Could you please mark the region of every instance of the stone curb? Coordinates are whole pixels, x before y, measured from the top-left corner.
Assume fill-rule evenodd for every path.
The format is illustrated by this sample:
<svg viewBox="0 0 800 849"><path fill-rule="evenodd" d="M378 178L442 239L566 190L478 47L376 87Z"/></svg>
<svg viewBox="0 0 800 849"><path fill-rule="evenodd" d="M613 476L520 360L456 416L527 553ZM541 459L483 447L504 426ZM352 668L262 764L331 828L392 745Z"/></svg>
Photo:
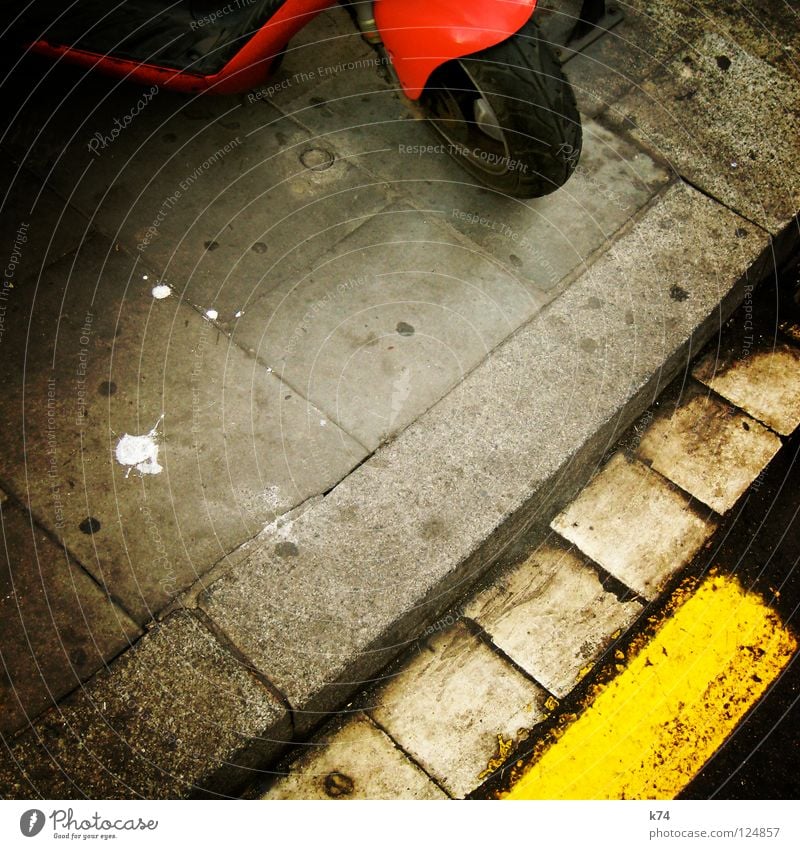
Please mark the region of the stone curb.
<svg viewBox="0 0 800 849"><path fill-rule="evenodd" d="M249 662L283 692L296 712L297 729L302 735L400 652L428 622L464 594L513 539L534 523L545 524L588 479L601 455L687 361L687 353L704 343L741 299L748 268L769 249L768 235L695 190L675 183L650 207L638 222L563 295L495 351L442 401L342 482L324 500L281 529L261 537L259 549L242 568L216 582L200 600L201 607Z"/></svg>
<svg viewBox="0 0 800 849"><path fill-rule="evenodd" d="M731 313L743 296L748 274L755 283L771 258L769 236L695 190L680 183L671 185L572 287L500 347L441 402L305 512L258 537L252 555L198 597L205 624L189 611L176 611L89 685L49 712L13 743L0 780L15 795L163 798L210 792L233 794L253 769L274 762L295 734L302 738L409 645L429 622L460 598L518 536L532 526L543 528L589 479L604 452Z"/></svg>
<svg viewBox="0 0 800 849"><path fill-rule="evenodd" d="M233 792L253 776L248 770L276 757L292 735L290 718L284 703L250 671L222 647L197 616L185 611L173 613L89 683L40 717L25 733L6 746L5 756L0 759L0 784L5 798L137 798L160 799Z"/></svg>
<svg viewBox="0 0 800 849"><path fill-rule="evenodd" d="M740 524L752 497L774 473L776 457L800 424L800 350L769 336L771 317L746 299L705 355L694 363L691 382L679 375L623 439L605 465L549 526L556 534L527 541L522 561L494 574L478 594L429 627L421 640L309 742L299 747L281 765L281 776L267 787L256 784L248 795L265 799L399 799L435 797L444 790L452 798L491 798L509 791L516 798L651 798L652 788L659 787L659 798L673 798L686 790L701 769L789 661L798 646L785 614L795 608L779 566L766 571L761 558L754 559L760 586L743 576L738 553L718 560L726 523ZM607 710L611 690L627 693L625 709ZM788 317L780 329L797 342L795 321ZM649 676L651 690L644 702L639 695ZM772 605L783 599L783 616ZM757 300L771 301L767 290Z"/></svg>
<svg viewBox="0 0 800 849"><path fill-rule="evenodd" d="M743 297L745 281L760 278L772 254L768 235L689 186L672 184L573 286L501 346L435 407L301 515L259 536L251 556L198 597L216 639L193 613L176 611L126 655L15 741L0 781L15 794L165 797L195 795L201 790L234 794L249 768L273 763L294 734L303 737L409 645L429 622L463 596L506 548L530 526L544 527L589 479L605 451L722 323ZM118 775L96 759L99 750Z"/></svg>

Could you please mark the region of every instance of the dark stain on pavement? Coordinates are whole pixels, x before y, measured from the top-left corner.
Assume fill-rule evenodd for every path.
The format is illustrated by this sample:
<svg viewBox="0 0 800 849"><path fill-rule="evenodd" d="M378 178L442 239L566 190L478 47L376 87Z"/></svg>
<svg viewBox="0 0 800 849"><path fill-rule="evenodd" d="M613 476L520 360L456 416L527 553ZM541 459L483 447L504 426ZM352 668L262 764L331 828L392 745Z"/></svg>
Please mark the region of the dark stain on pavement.
<svg viewBox="0 0 800 849"><path fill-rule="evenodd" d="M99 520L94 517L88 517L79 524L80 531L87 535L91 535L97 532L101 529L101 524Z"/></svg>
<svg viewBox="0 0 800 849"><path fill-rule="evenodd" d="M689 293L682 287L676 284L671 287L669 294L671 299L677 302L682 302L686 301L689 297Z"/></svg>

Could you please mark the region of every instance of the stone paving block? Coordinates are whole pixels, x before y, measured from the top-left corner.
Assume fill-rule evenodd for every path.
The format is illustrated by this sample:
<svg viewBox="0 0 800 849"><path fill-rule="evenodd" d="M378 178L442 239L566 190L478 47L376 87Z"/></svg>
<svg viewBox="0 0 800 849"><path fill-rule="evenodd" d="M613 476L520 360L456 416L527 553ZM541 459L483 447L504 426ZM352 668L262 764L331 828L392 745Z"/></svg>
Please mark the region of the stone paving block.
<svg viewBox="0 0 800 849"><path fill-rule="evenodd" d="M0 792L4 798L171 798L200 793L200 788L233 790L265 760L276 757L291 738L290 720L284 706L254 675L222 648L208 630L192 616L181 611L168 617L111 667L43 716L0 755Z"/></svg>
<svg viewBox="0 0 800 849"><path fill-rule="evenodd" d="M690 393L689 397L682 399L680 407L664 409L643 435L639 448L639 455L650 463L651 467L720 514L729 511L780 449L780 439L756 421L708 394Z"/></svg>
<svg viewBox="0 0 800 849"><path fill-rule="evenodd" d="M578 54L572 53L568 48L564 51L565 71L575 90L581 112L593 116L614 105L625 92L636 89L677 51L709 31L719 33L784 72L798 76L797 53L800 48L800 30L797 11L783 0L653 0L627 0L616 4L624 16L624 20Z"/></svg>
<svg viewBox="0 0 800 849"><path fill-rule="evenodd" d="M724 351L721 356L712 350L693 370L692 375L731 402L782 435L790 435L800 424L800 349L778 341L767 347L750 348L740 351Z"/></svg>
<svg viewBox="0 0 800 849"><path fill-rule="evenodd" d="M702 518L692 511L685 496L675 490L661 477L637 461L629 461L618 452L568 507L553 520L551 527L618 579L648 600L655 598L666 581L687 564L716 528L714 518Z"/></svg>
<svg viewBox="0 0 800 849"><path fill-rule="evenodd" d="M598 460L686 362L691 348L707 340L743 296L746 272L767 247L767 235L688 186L675 185L574 284L498 348L443 399L293 522L260 535L252 557L234 574L219 579L201 599L201 605L239 650L283 691L297 711L298 728L306 728L371 678L429 624L466 594L469 585L510 541L532 522L544 524L581 488Z"/></svg>
<svg viewBox="0 0 800 849"><path fill-rule="evenodd" d="M526 678L470 633L462 623L429 641L376 697L379 703L369 712L384 729L454 796L463 797L482 783L481 775L498 752L500 736L506 742L517 739L545 717L546 692Z"/></svg>
<svg viewBox="0 0 800 849"><path fill-rule="evenodd" d="M17 506L0 494L0 519L3 545L0 557L0 655L3 673L0 677L0 732L7 739L101 668L140 636L140 629L97 585L84 570Z"/></svg>
<svg viewBox="0 0 800 849"><path fill-rule="evenodd" d="M612 593L605 590L596 571L572 551L547 542L532 553L529 558L475 597L464 609L464 615L475 620L503 652L559 699L569 693L580 679L581 670L594 661L610 646L615 632L627 629L641 612L642 604L635 600L622 602Z"/></svg>
<svg viewBox="0 0 800 849"><path fill-rule="evenodd" d="M235 347L210 322L173 296L156 300L136 261L100 237L92 237L74 254L49 267L39 281L30 278L19 286L5 316L8 384L0 406L0 421L7 436L0 467L3 477L39 520L141 624L236 546L251 538L282 513L335 484L366 452L296 393ZM144 436L156 429L158 475L121 464L116 452L124 436Z"/></svg>
<svg viewBox="0 0 800 849"><path fill-rule="evenodd" d="M402 753L390 738L380 730L363 714L356 714L335 732L309 746L307 752L292 763L287 776L279 779L262 798L270 800L279 799L313 799L317 800L340 799L444 799L448 798L429 777Z"/></svg>
<svg viewBox="0 0 800 849"><path fill-rule="evenodd" d="M281 285L256 304L238 321L232 340L255 354L279 377L297 388L361 444L373 449L414 420L453 387L498 344L541 307L541 299L518 282L516 278L440 222L437 217L401 204L387 207L324 256L315 270L304 278Z"/></svg>
<svg viewBox="0 0 800 849"><path fill-rule="evenodd" d="M709 33L682 49L638 89L620 100L614 109L614 119L649 149L665 159L681 176L777 236L794 217L800 207L800 179L795 166L800 148L796 117L800 108L800 90L795 79L785 75L718 34Z"/></svg>

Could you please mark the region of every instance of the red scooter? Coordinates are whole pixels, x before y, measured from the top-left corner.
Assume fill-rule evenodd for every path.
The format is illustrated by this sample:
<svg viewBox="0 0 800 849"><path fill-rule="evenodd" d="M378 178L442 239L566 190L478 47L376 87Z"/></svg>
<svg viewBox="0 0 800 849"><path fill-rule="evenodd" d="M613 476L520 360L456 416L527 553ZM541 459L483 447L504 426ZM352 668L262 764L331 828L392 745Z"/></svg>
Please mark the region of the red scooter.
<svg viewBox="0 0 800 849"><path fill-rule="evenodd" d="M581 145L581 128L575 98L551 46L541 37L535 19L536 0L362 0L344 3L367 41L379 51L405 95L417 103L442 137L443 147L473 175L494 189L519 197L543 196L563 185L575 168ZM276 69L291 38L317 14L336 4L337 0L33 0L24 13L28 41L35 52L152 85L185 92L235 93L257 87Z"/></svg>

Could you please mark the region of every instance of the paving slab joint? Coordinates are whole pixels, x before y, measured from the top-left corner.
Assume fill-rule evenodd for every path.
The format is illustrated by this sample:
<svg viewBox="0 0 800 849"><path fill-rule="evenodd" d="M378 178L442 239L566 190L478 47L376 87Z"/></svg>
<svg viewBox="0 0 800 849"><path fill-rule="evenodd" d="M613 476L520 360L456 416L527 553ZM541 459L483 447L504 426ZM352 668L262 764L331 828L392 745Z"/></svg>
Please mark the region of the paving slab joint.
<svg viewBox="0 0 800 849"><path fill-rule="evenodd" d="M284 693L259 670L253 666L243 653L230 641L224 632L220 629L209 615L201 607L186 612L205 626L223 650L251 674L269 692L283 705L287 712L291 727L291 739L286 741L287 746L294 740L296 723L295 710Z"/></svg>
<svg viewBox="0 0 800 849"><path fill-rule="evenodd" d="M411 753L404 748L384 725L370 713L366 713L368 720L388 738L392 744L404 757L425 774L428 779L444 794L451 799L455 798L439 780Z"/></svg>
<svg viewBox="0 0 800 849"><path fill-rule="evenodd" d="M0 503L7 500L29 517L31 528L50 540L58 549L62 550L67 558L72 561L105 596L128 617L135 622L136 616L125 604L123 599L113 592L94 575L84 564L78 554L66 545L65 541L57 536L15 492L13 487L0 478Z"/></svg>

